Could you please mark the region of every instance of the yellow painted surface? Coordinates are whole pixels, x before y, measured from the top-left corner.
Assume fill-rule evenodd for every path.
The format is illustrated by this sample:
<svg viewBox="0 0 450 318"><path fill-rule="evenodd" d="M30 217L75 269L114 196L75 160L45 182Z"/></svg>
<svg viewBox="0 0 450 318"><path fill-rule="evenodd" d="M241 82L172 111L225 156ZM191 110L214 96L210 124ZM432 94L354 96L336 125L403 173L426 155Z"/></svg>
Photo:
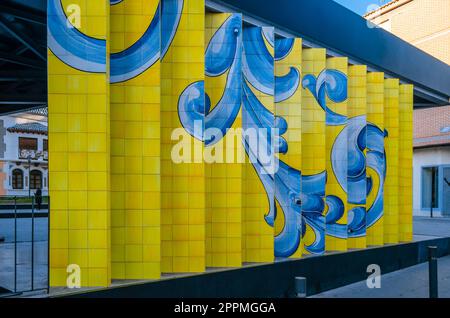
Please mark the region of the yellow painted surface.
<svg viewBox="0 0 450 318"><path fill-rule="evenodd" d="M243 171L243 209L242 220L243 224L242 251L243 262L270 262L274 260L274 228L266 222L264 216L269 212L270 208L268 197L274 194L272 193L267 194L261 181L252 164L247 159ZM274 96L265 94L255 89L249 83L248 85L256 97L269 111L274 112ZM271 55L274 56L274 49L266 41L266 46ZM273 32L273 28L267 26L267 32ZM244 35L243 42L247 41Z"/></svg>
<svg viewBox="0 0 450 318"><path fill-rule="evenodd" d="M111 183L112 279L148 279L160 277L160 64L159 60L148 69L135 77L123 82L111 84ZM113 53L124 51L142 36L153 19L159 4L159 0L127 0L111 7L111 49Z"/></svg>
<svg viewBox="0 0 450 318"><path fill-rule="evenodd" d="M367 118L367 67L364 65L353 65L348 67L348 103L347 101L348 110L347 114L349 119L360 116L363 116L361 123L361 125L365 125ZM356 248L366 248L366 234L364 230L364 235L357 237L351 237L351 234L346 242L349 249ZM354 204L348 203L348 211L359 206L360 207L366 208L366 204L365 203L356 205Z"/></svg>
<svg viewBox="0 0 450 318"><path fill-rule="evenodd" d="M51 198L49 267L51 286L66 286L67 266L74 263L80 266L82 287L110 285L112 279L158 279L162 273L204 272L207 267L239 267L245 262L272 262L274 258L274 238L281 232L286 221L282 206L275 202L278 212L273 228L264 218L270 210L271 189L268 194L249 159L243 164L236 163L242 152L241 134L228 135L221 141L224 159L233 151L235 163L205 163L203 158L205 147L202 141L193 138L181 125L178 112L179 96L191 84L205 79L205 88L213 108L223 95L228 73L215 77L205 76L205 49L214 33L230 15L206 13L204 0L185 1L177 32L164 58L140 75L121 83L109 84L109 68L103 73L90 73L77 70L64 63L52 51L48 51L49 161L49 194ZM346 58L326 58L326 49L302 49L302 39L296 39L292 51L283 59L275 62L275 75L284 76L292 66L301 71L302 76L313 75L316 79L326 68L339 70L348 75L348 100L340 104L326 99L329 109L349 117L366 116L366 121L389 133L386 139L387 171L384 193L384 215L367 229L367 235L342 240L319 232L328 252L412 240L412 130L413 86L400 84L396 79L385 80L383 73L367 73L367 68L361 65L349 66ZM370 167L366 172L374 184L365 204L353 205L348 203L346 194L334 176L330 159L333 144L345 126L327 126L325 113L310 90L300 86L290 98L275 104L273 94L264 94L248 83L249 88L260 102L271 112L287 121L288 129L283 135L288 145L287 154L276 154L278 158L307 176L323 174L326 170L328 177L324 194L339 196L347 207L339 224L346 224L349 218L348 211L355 207L371 208L382 181ZM82 21L80 31L95 38L107 40L104 53L109 67L109 47L113 53L122 51L135 43L147 28L159 4L158 0L127 0L110 7L110 1L62 0L64 6L74 3L81 5ZM183 141L191 146L190 163L176 163L172 158L173 146L180 142L170 138L177 128L182 131ZM313 229L306 223L306 230L298 248L290 257L298 258L305 254L317 238ZM240 112L231 128L241 128L245 119ZM267 50L274 56L274 49L266 40Z"/></svg>
<svg viewBox="0 0 450 318"><path fill-rule="evenodd" d="M334 174L331 156L336 139L340 134L344 134L343 130L346 125L330 125L326 124L326 166L327 174L326 195L332 195L341 199L344 205L344 213L341 218L335 223L347 226L347 195L346 190L339 183ZM326 234L325 247L327 251L347 251L347 238L339 238L329 235L328 234L327 224L326 227ZM337 57L333 58L328 58L326 65L327 69L337 70L348 76L348 59L343 57ZM327 97L327 108L340 115L347 116L348 102L347 100L337 103ZM337 148L333 151L338 151L342 154L337 162L333 164L347 167L347 147L342 147L342 149Z"/></svg>
<svg viewBox="0 0 450 318"><path fill-rule="evenodd" d="M302 176L313 175L326 171L326 158L325 117L325 113L309 90L302 89L302 114ZM322 71L326 69L326 49L303 49L302 58L302 63L303 77L307 74L313 75L317 78ZM316 238L313 229L306 223L306 231L303 237L303 254L308 254L306 247L312 244Z"/></svg>
<svg viewBox="0 0 450 318"><path fill-rule="evenodd" d="M48 49L48 88L49 130L49 194L51 198L50 223L50 286L66 286L67 274L66 269L69 264L76 264L80 266L81 286L109 286L111 277L110 215L110 116L108 74L83 72L72 68L60 60ZM90 36L107 40L109 32L109 0L98 1L62 1L65 8L70 3L80 4L82 9L82 26L81 31ZM108 62L109 50L108 44L104 53Z"/></svg>
<svg viewBox="0 0 450 318"><path fill-rule="evenodd" d="M378 72L372 72L367 74L367 122L369 122L384 130L384 73ZM373 225L367 228L367 245L383 245L384 241L384 233L383 216L381 216ZM367 209L369 209L373 203L377 194L377 190L379 187L380 180L377 174L371 168L367 167L367 175L371 177L373 182L373 189L367 199Z"/></svg>
<svg viewBox="0 0 450 318"><path fill-rule="evenodd" d="M302 113L301 109L302 89L300 84L295 93L288 99L275 104L276 110L276 115L285 119L289 128L282 136L286 141L288 145L288 151L284 154L278 154L279 158L288 165L293 168L302 171ZM275 76L281 76L288 74L292 67L295 67L302 75L302 39L296 38L294 41L293 47L289 54L283 59L275 61ZM279 234L283 229L286 219L283 210L289 208L278 205L280 204L276 200L277 208L277 216L275 220L275 236ZM299 248L289 257L298 258L302 256L302 240L300 240ZM295 182L301 183L300 179ZM295 220L290 221L295 223Z"/></svg>
<svg viewBox="0 0 450 318"><path fill-rule="evenodd" d="M172 146L179 142L171 139L173 129L182 127L178 117L178 99L185 88L192 83L204 79L204 39L205 25L204 0L192 0L185 2L180 22L175 36L166 55L161 62L161 241L161 271L166 273L181 272L203 272L205 267L205 168L201 156L204 147L202 142L194 139L187 132L183 133L186 141L196 148L196 153L200 154L200 158L192 158L194 163L173 163L171 156Z"/></svg>
<svg viewBox="0 0 450 318"><path fill-rule="evenodd" d="M206 265L213 267L240 267L242 263L242 175L243 164L236 161L239 150L241 154L243 150L241 139L241 134L234 134L230 132L217 143L212 146L205 148L205 154L216 154L221 153L222 162L209 163L209 159L205 162L206 182ZM212 111L222 97L227 83L227 78L229 71L217 77L205 76L205 91L210 98ZM214 34L232 14L225 14L207 13L205 23L205 47L209 45ZM230 128L236 129L242 127L241 111ZM234 158L233 162L228 162L226 158ZM219 45L220 43L214 41L212 45Z"/></svg>
<svg viewBox="0 0 450 318"><path fill-rule="evenodd" d="M399 195L399 79L385 79L384 102L384 126L389 135L385 138L385 149L386 153L387 167L384 191L384 243L398 243L399 239L399 204L400 200Z"/></svg>
<svg viewBox="0 0 450 318"><path fill-rule="evenodd" d="M413 151L413 85L404 84L400 85L399 104L399 125L400 123L399 135L399 197L401 201L399 205L399 241L404 242L410 242L413 238L412 213L413 215L412 190L412 177L413 169L412 165Z"/></svg>

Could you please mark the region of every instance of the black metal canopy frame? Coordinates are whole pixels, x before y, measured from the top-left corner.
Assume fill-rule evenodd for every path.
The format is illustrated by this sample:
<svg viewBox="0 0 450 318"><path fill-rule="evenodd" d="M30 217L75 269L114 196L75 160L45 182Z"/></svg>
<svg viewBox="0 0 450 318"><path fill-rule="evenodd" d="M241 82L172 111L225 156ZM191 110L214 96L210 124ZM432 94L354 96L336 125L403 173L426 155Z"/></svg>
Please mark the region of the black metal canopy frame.
<svg viewBox="0 0 450 318"><path fill-rule="evenodd" d="M385 72L387 76L396 77L407 83L415 84L415 106L432 106L448 104L450 95L450 66L409 44L380 28L368 28L366 20L331 0L312 1L308 0L270 0L266 1L254 0L206 0L208 10L244 12L245 20L275 26L280 33L303 37L305 43L326 48L330 54L348 56L352 62L366 64L373 70ZM46 105L47 101L46 0L1 0L0 5L0 114L9 113Z"/></svg>
<svg viewBox="0 0 450 318"><path fill-rule="evenodd" d="M14 112L37 107L41 107L47 103L47 69L46 28L46 0L1 0L0 5L0 113Z"/></svg>

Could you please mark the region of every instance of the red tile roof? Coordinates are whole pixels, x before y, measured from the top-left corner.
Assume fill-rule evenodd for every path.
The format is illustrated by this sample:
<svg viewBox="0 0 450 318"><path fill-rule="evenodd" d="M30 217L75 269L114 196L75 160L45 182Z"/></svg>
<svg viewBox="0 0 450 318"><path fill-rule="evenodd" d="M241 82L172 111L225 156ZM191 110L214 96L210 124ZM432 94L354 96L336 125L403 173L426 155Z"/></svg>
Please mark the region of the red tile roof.
<svg viewBox="0 0 450 318"><path fill-rule="evenodd" d="M414 110L414 148L446 145L450 145L450 105L446 106L421 109Z"/></svg>
<svg viewBox="0 0 450 318"><path fill-rule="evenodd" d="M17 124L11 127L7 128L8 131L12 133L30 133L37 134L48 135L48 127L40 123L34 122L30 122L32 123L27 123Z"/></svg>

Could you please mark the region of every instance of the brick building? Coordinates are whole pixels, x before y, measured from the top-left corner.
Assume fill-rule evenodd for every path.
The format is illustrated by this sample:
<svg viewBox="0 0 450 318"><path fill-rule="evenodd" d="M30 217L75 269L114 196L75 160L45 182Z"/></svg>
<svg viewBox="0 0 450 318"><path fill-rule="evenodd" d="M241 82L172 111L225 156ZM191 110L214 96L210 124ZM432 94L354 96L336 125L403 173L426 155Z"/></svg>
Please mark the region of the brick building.
<svg viewBox="0 0 450 318"><path fill-rule="evenodd" d="M368 13L364 16L367 19L413 45L448 64L450 64L450 4L448 0L393 0L376 10Z"/></svg>

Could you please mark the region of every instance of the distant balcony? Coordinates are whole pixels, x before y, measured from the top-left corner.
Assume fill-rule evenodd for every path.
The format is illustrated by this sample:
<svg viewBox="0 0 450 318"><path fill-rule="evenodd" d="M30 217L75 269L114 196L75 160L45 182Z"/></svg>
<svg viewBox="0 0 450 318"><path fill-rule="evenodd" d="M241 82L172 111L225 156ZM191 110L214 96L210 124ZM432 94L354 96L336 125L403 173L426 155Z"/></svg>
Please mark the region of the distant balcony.
<svg viewBox="0 0 450 318"><path fill-rule="evenodd" d="M39 151L27 149L19 149L19 159L25 159L38 160L41 158L45 159L43 160L48 160L48 151Z"/></svg>

